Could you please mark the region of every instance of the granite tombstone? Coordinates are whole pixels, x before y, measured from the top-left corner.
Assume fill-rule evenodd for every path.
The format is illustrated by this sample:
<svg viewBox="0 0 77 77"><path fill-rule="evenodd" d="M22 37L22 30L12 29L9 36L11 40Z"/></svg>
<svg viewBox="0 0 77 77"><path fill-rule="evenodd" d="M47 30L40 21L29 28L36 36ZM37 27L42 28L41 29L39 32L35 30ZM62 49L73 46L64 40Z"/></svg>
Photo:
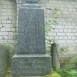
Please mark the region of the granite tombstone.
<svg viewBox="0 0 77 77"><path fill-rule="evenodd" d="M37 3L39 1L37 0L25 0L27 4L28 3Z"/></svg>
<svg viewBox="0 0 77 77"><path fill-rule="evenodd" d="M18 22L18 34L17 51L16 55L13 56L12 63L12 74L15 76L41 76L46 75L51 72L51 56L46 54L45 53L45 32L44 27L45 29L44 20L44 9L43 9L37 4L33 4L32 5L33 1L36 3L35 1L37 0L30 0L28 0L32 2L30 4L26 4L22 5L23 6L19 9Z"/></svg>

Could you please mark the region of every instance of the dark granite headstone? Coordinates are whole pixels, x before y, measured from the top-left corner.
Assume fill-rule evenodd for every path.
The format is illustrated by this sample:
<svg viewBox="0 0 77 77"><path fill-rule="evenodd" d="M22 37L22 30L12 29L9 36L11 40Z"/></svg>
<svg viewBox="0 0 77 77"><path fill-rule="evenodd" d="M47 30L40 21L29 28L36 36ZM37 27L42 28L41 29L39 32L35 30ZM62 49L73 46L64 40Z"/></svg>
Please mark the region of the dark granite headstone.
<svg viewBox="0 0 77 77"><path fill-rule="evenodd" d="M18 45L18 51L17 49L18 52L16 53L21 54L44 54L45 52L45 39L44 24L44 10L38 7L40 6L36 5L23 5L26 7L22 7L19 11L19 17L18 22L19 20L18 27L18 43L17 47Z"/></svg>
<svg viewBox="0 0 77 77"><path fill-rule="evenodd" d="M12 65L12 74L15 76L41 76L49 74L51 71L51 57L50 55L46 55L45 52L45 31L44 27L45 29L44 20L44 10L40 8L40 6L36 4L26 4L22 6L19 10L18 28L18 34L17 51L16 55L13 56Z"/></svg>
<svg viewBox="0 0 77 77"><path fill-rule="evenodd" d="M37 0L26 0L26 3L37 3L39 1Z"/></svg>

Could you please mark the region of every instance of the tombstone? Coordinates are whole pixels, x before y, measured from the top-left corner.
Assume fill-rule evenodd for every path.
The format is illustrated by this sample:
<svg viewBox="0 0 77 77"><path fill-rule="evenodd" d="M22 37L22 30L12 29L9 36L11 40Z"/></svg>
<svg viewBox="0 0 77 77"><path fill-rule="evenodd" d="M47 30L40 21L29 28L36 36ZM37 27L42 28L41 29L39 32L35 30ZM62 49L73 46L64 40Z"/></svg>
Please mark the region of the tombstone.
<svg viewBox="0 0 77 77"><path fill-rule="evenodd" d="M8 53L9 53L7 49L4 45L0 45L0 77L5 77L7 69L8 64L8 60L9 56Z"/></svg>
<svg viewBox="0 0 77 77"><path fill-rule="evenodd" d="M56 44L55 42L51 45L51 49L52 61L52 67L58 70L60 69L60 62L58 50L58 44Z"/></svg>
<svg viewBox="0 0 77 77"><path fill-rule="evenodd" d="M13 56L12 61L12 75L17 76L41 76L49 74L51 71L51 56L46 54L45 53L45 32L44 27L45 29L44 20L44 9L42 9L37 3L36 5L37 0L28 0L30 1L26 0L30 3L26 4L23 4L21 8L19 9L18 22L18 29L17 50L15 55Z"/></svg>

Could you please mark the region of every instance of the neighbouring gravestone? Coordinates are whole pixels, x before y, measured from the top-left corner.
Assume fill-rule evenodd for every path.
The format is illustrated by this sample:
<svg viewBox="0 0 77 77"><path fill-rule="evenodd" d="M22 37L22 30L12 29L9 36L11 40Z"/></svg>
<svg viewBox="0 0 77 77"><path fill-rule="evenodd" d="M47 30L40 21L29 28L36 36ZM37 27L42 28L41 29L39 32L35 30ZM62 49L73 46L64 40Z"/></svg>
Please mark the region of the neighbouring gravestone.
<svg viewBox="0 0 77 77"><path fill-rule="evenodd" d="M54 66L57 70L60 69L60 62L58 50L58 44L56 44L55 42L51 45L51 49L52 61L52 66L54 69Z"/></svg>
<svg viewBox="0 0 77 77"><path fill-rule="evenodd" d="M9 53L7 49L4 45L0 45L0 77L5 77L6 72L8 64L8 60L9 56L8 53Z"/></svg>
<svg viewBox="0 0 77 77"><path fill-rule="evenodd" d="M44 9L41 8L38 4L33 4L33 2L36 3L37 0L29 0L29 3L31 4L23 4L21 8L19 9L18 22L18 34L17 51L16 55L13 56L12 63L12 75L17 76L41 76L49 74L51 71L51 56L46 54L45 53L45 32L44 27L45 29L44 20Z"/></svg>

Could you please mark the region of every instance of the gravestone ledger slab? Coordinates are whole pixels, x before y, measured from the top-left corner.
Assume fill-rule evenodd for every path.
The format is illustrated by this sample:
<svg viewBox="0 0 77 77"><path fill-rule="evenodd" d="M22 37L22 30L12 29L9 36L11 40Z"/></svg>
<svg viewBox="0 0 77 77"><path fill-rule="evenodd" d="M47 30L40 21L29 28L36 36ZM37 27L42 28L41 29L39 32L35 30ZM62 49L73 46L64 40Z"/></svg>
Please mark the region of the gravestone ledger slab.
<svg viewBox="0 0 77 77"><path fill-rule="evenodd" d="M44 17L44 9L42 9L39 5L35 4L25 4L19 9L18 22L18 30L17 49L16 55L13 56L12 61L12 75L17 76L43 76L49 74L51 71L51 56L46 54L45 53L45 32Z"/></svg>

